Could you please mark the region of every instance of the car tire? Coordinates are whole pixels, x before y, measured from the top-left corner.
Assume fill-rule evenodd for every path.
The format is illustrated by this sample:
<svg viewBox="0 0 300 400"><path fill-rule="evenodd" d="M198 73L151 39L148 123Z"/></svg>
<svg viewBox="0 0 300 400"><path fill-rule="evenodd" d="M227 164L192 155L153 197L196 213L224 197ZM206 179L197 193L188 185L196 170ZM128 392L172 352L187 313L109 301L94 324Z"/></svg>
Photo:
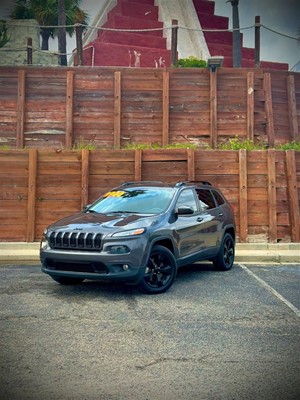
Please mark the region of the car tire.
<svg viewBox="0 0 300 400"><path fill-rule="evenodd" d="M215 259L213 260L213 264L216 270L227 271L231 269L233 265L234 261L235 253L235 245L234 240L231 234L227 233L225 233L219 252Z"/></svg>
<svg viewBox="0 0 300 400"><path fill-rule="evenodd" d="M175 258L171 251L163 246L159 245L155 245L152 249L150 254L144 276L138 287L143 293L150 294L158 294L162 293L166 291L170 288L173 283L177 273L177 269L176 262Z"/></svg>
<svg viewBox="0 0 300 400"><path fill-rule="evenodd" d="M57 277L52 276L52 279L56 282L63 285L76 285L80 284L85 280L81 278L61 277L55 276Z"/></svg>

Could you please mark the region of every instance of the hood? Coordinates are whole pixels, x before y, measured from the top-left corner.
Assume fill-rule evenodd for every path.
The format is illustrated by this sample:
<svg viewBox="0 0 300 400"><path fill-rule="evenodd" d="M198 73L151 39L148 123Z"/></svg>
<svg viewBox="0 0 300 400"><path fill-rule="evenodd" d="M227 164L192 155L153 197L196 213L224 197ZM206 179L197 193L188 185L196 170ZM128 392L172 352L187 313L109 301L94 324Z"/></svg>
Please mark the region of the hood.
<svg viewBox="0 0 300 400"><path fill-rule="evenodd" d="M65 229L69 228L74 229L78 228L83 230L84 229L94 229L98 227L109 228L125 228L132 229L140 227L147 227L155 224L158 218L158 215L148 215L123 213L105 214L93 213L85 212L81 212L64 218L56 222L49 227L51 229Z"/></svg>

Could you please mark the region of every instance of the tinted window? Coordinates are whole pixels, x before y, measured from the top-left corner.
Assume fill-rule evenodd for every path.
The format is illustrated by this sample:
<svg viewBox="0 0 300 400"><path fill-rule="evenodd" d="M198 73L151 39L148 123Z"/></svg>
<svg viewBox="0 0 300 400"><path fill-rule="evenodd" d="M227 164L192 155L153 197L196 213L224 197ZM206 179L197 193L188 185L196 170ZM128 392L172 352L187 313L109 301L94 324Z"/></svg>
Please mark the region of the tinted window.
<svg viewBox="0 0 300 400"><path fill-rule="evenodd" d="M213 191L213 194L217 203L219 206L225 203L224 199L223 198L220 194L219 192L215 191Z"/></svg>
<svg viewBox="0 0 300 400"><path fill-rule="evenodd" d="M200 206L203 211L211 209L216 207L214 199L210 190L200 189L198 189L196 190L200 204Z"/></svg>
<svg viewBox="0 0 300 400"><path fill-rule="evenodd" d="M177 201L176 208L183 207L181 206L186 206L192 208L194 211L195 213L197 210L197 206L194 194L192 190L190 189L185 189L187 190L183 190L180 194Z"/></svg>

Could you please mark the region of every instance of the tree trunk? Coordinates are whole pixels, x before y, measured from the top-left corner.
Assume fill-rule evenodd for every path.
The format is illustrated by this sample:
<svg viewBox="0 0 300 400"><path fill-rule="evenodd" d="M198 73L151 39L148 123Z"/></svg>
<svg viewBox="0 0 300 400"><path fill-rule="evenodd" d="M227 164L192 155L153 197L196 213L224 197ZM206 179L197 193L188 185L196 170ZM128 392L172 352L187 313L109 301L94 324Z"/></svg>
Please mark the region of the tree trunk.
<svg viewBox="0 0 300 400"><path fill-rule="evenodd" d="M42 43L41 50L45 50L48 51L49 49L49 38L51 33L51 29L47 28L41 28L40 31L40 33L42 37Z"/></svg>
<svg viewBox="0 0 300 400"><path fill-rule="evenodd" d="M58 43L59 61L59 65L65 66L67 65L66 44L66 24L65 5L65 1L63 0L58 0L58 27L59 25L58 32Z"/></svg>

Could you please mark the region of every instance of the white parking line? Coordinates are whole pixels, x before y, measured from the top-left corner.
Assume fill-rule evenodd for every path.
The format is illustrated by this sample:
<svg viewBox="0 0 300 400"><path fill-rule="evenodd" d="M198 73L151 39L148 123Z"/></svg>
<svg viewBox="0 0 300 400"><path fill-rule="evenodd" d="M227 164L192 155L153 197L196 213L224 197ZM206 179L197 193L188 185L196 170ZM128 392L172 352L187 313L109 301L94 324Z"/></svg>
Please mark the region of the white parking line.
<svg viewBox="0 0 300 400"><path fill-rule="evenodd" d="M238 264L240 267L252 277L258 281L263 287L275 296L280 300L288 307L299 317L300 317L300 310L299 310L291 303L287 300L279 293L268 284L266 282L251 271L244 265L242 264Z"/></svg>

